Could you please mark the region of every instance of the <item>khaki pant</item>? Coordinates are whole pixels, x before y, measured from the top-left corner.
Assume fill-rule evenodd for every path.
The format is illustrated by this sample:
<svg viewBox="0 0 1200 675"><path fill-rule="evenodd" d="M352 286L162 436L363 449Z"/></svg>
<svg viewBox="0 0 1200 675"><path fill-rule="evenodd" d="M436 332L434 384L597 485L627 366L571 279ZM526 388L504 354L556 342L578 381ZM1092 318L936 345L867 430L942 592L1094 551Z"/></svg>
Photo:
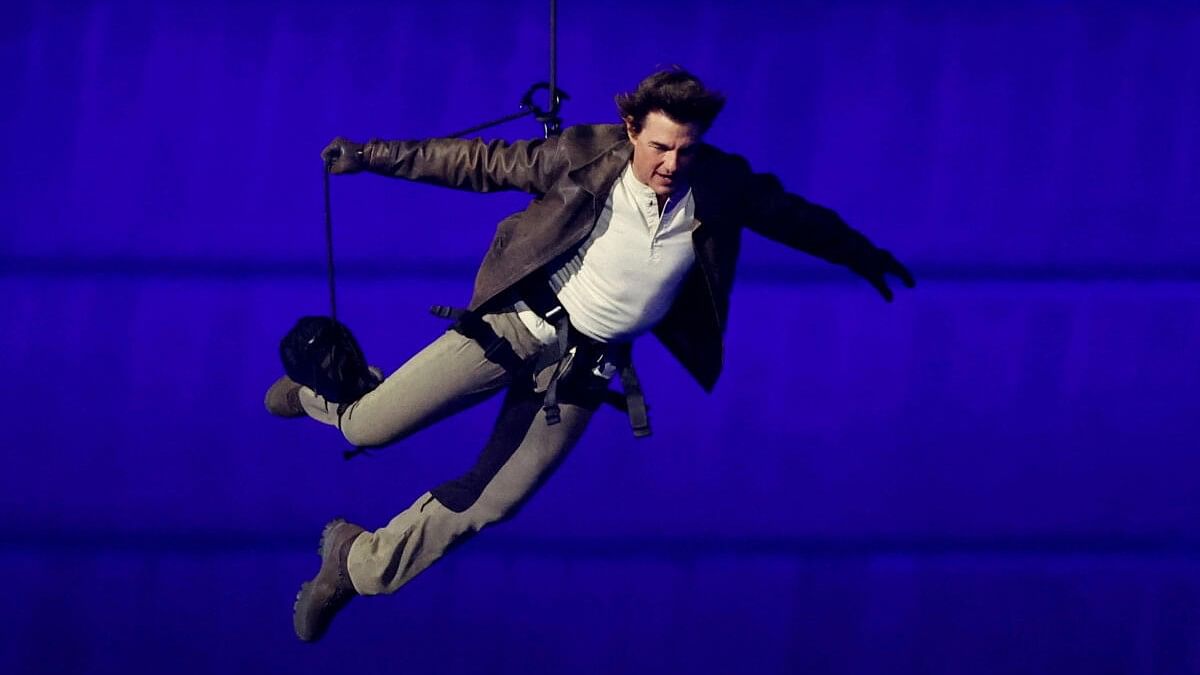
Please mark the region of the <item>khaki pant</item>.
<svg viewBox="0 0 1200 675"><path fill-rule="evenodd" d="M516 388L507 398L490 443L474 469L454 484L457 496L449 506L438 499L439 488L421 495L410 507L396 515L384 528L363 534L352 544L348 560L351 580L360 594L392 593L441 557L452 546L489 525L512 515L552 471L581 436L596 406L574 403L565 398L560 403L561 423L549 426L531 396L514 395ZM336 408L307 387L301 390L300 402L310 417L339 427L349 442L359 446L378 446L393 442L479 402L511 382L513 375L487 358L479 344L453 330L442 335L382 382L379 387L348 407L339 420ZM483 317L493 330L508 342L532 372L547 372L564 356L561 346L538 343L513 312L501 312Z"/></svg>

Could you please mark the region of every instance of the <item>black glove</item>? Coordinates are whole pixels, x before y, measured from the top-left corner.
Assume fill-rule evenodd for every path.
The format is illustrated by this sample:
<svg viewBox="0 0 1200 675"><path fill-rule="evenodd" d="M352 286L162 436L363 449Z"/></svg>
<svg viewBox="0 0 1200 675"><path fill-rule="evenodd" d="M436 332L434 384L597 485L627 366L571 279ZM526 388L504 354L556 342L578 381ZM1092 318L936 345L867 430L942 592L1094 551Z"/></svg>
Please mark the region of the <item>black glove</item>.
<svg viewBox="0 0 1200 675"><path fill-rule="evenodd" d="M363 171L367 166L367 159L364 154L364 144L354 142L339 136L332 140L322 151L321 156L332 174L348 174Z"/></svg>
<svg viewBox="0 0 1200 675"><path fill-rule="evenodd" d="M899 278L907 288L915 288L915 280L907 268L896 259L890 252L883 249L876 249L869 257L865 264L855 267L855 271L868 280L886 301L891 302L893 298L893 293L887 283L885 275L890 274Z"/></svg>

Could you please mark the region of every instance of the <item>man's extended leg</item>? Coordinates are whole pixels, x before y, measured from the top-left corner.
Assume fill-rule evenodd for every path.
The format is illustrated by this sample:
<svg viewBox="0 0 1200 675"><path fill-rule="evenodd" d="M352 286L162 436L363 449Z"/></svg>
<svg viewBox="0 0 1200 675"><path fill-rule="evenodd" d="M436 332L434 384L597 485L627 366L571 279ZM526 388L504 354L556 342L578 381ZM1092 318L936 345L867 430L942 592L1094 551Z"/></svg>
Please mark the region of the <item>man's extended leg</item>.
<svg viewBox="0 0 1200 675"><path fill-rule="evenodd" d="M294 608L294 625L297 635L304 641L315 641L321 637L338 611L356 594L370 595L393 592L443 556L452 546L463 541L486 526L511 516L552 472L583 433L595 407L561 403L561 423L548 426L540 409L541 396L528 392L510 391L492 437L476 464L467 474L419 497L413 505L393 518L385 527L370 533L348 523L335 521L326 527L321 544L322 566L315 579L303 585Z"/></svg>
<svg viewBox="0 0 1200 675"><path fill-rule="evenodd" d="M562 422L549 426L541 409L542 395L531 392L530 382L518 382L509 390L491 438L472 471L425 494L382 529L368 533L347 523L330 523L322 539L322 567L314 579L303 586L295 607L294 620L297 634L307 642L319 639L336 613L356 594L376 594L394 591L439 558L453 545L488 525L512 515L550 473L581 435L599 401L572 403L567 396L560 405ZM470 391L459 386L467 395L448 401L426 396L415 412L406 406L396 407L395 397L403 398L404 386L391 391L384 389L378 399L366 399L343 416L341 427L352 442L360 442L359 433L381 433L379 443L397 439L467 404ZM557 345L548 348L538 344L513 314L490 317L489 324L530 364L546 365L560 357ZM448 345L454 346L462 336L444 336L394 374L386 384L417 386L432 361L466 359L444 357ZM483 391L509 379L489 380L471 375L477 371L463 367L468 376L454 375L452 381L471 383L489 382ZM414 421L387 427L387 415L406 416ZM484 351L472 342L464 351L478 361ZM348 428L348 421L365 425L361 428ZM316 396L322 407L313 416L328 412ZM326 422L336 423L336 411ZM483 366L485 376L494 364Z"/></svg>
<svg viewBox="0 0 1200 675"><path fill-rule="evenodd" d="M486 526L511 517L553 471L583 434L594 408L565 403L561 405L561 422L549 426L539 408L541 397L513 392L507 398L491 440L473 468L466 474L423 495L381 529L358 536L348 553L349 576L357 592L366 595L394 592L441 557L450 547L463 541ZM511 425L524 423L515 430Z"/></svg>
<svg viewBox="0 0 1200 675"><path fill-rule="evenodd" d="M415 355L376 388L351 405L339 416L338 405L327 401L308 387L299 387L297 395L304 412L313 419L339 427L347 439L356 446L376 447L396 441L485 399L512 380L512 375L499 364L488 359L479 343L451 329ZM529 360L544 351L513 312L485 315L482 320L500 337L507 341L518 359Z"/></svg>

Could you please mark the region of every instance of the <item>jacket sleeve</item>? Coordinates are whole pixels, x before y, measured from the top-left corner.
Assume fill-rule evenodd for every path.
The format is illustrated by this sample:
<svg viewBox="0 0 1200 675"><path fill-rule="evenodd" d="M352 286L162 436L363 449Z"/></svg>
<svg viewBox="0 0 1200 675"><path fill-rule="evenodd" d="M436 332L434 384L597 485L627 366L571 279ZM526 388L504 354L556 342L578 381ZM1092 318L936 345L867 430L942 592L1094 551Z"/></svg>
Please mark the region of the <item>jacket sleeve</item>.
<svg viewBox="0 0 1200 675"><path fill-rule="evenodd" d="M526 140L514 142L495 140L438 138L419 141L371 141L364 149L369 170L377 174L477 192L490 192L504 190L518 190L541 195L548 191L555 178L565 167L558 138Z"/></svg>
<svg viewBox="0 0 1200 675"><path fill-rule="evenodd" d="M772 240L839 265L845 266L864 276L875 274L882 252L864 235L851 227L834 211L786 191L775 175L752 172L745 160L738 157L733 160L740 164L742 207L747 227Z"/></svg>

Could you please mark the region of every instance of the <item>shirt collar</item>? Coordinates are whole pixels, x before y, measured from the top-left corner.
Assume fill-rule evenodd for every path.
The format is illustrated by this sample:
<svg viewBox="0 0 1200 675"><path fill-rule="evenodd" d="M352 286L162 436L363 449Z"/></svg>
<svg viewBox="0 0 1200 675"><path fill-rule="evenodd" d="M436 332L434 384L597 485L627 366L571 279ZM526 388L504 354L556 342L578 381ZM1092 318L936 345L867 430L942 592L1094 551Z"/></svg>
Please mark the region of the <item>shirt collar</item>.
<svg viewBox="0 0 1200 675"><path fill-rule="evenodd" d="M653 189L646 185L636 178L632 167L632 163L628 163L620 178L626 188L634 197L640 201L651 197L657 199L657 196Z"/></svg>
<svg viewBox="0 0 1200 675"><path fill-rule="evenodd" d="M622 173L620 179L622 184L632 197L639 208L649 205L655 215L658 215L657 195L652 188L638 180L633 171L631 161ZM662 214L664 217L678 205L686 202L692 187L688 185L686 190L671 194Z"/></svg>

